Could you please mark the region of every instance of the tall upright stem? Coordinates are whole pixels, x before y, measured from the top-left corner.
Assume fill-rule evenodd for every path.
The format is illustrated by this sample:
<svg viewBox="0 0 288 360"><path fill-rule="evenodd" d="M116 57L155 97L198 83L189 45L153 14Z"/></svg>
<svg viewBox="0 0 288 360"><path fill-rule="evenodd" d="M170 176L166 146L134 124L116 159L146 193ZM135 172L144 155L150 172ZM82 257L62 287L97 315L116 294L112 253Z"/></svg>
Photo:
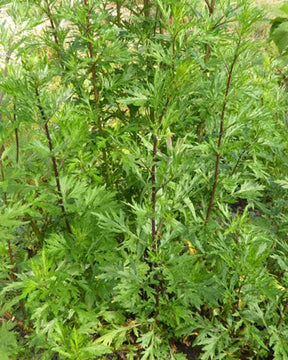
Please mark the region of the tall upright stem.
<svg viewBox="0 0 288 360"><path fill-rule="evenodd" d="M121 0L117 0L116 4L117 18L117 23L119 27L121 24Z"/></svg>
<svg viewBox="0 0 288 360"><path fill-rule="evenodd" d="M56 158L55 158L53 145L49 130L48 124L48 120L45 113L40 101L40 95L37 87L36 86L35 91L35 92L37 100L37 106L42 118L44 125L44 129L46 137L48 141L49 148L53 167L54 175L56 183L58 198L60 208L65 221L66 227L69 234L73 234L72 233L70 225L64 204L63 196L61 188L59 173Z"/></svg>
<svg viewBox="0 0 288 360"><path fill-rule="evenodd" d="M154 135L153 142L152 163L151 172L151 176L152 192L151 196L152 210L151 224L152 244L153 249L156 251L158 247L159 239L158 233L159 233L160 226L156 226L156 211L157 195L156 176L157 164L158 142L158 131L162 124L163 118L167 110L169 103L169 98L168 98L164 107L163 108L158 120L157 128ZM162 290L162 284L161 280L159 285L155 284L155 294L154 294L156 309L159 307L159 297ZM156 281L158 280L158 276L157 272L154 276L154 280ZM155 319L159 313L157 309L155 313ZM144 255L147 257L147 248Z"/></svg>
<svg viewBox="0 0 288 360"><path fill-rule="evenodd" d="M3 146L2 144L0 151L0 162L1 178L3 183L5 180L5 176L4 167L2 159L2 155L5 150L4 144ZM3 194L4 202L4 204L7 208L8 204L7 197L7 193L5 190Z"/></svg>
<svg viewBox="0 0 288 360"><path fill-rule="evenodd" d="M157 160L158 144L158 137L157 130L154 135L153 143L152 162L151 174L152 194L151 196L152 208L151 231L152 235L153 246L157 249L158 245L158 238L157 233L158 231L156 227L156 205L157 197L156 176L156 164ZM169 104L169 98L168 98L164 107L159 117L158 122L158 129L160 128L162 124L163 118L167 110L167 108Z"/></svg>
<svg viewBox="0 0 288 360"><path fill-rule="evenodd" d="M8 251L10 264L11 266L11 277L13 281L17 281L16 274L14 259L11 244L11 242L8 238L7 243ZM2 158L3 153L5 149L4 145L2 145L0 151L0 166L1 178L2 182L5 182L5 175L4 166ZM7 52L5 62L4 77L6 78L8 74L8 66L10 59L11 53L10 48ZM7 191L4 191L3 196L4 203L5 207L8 207ZM2 102L5 95L5 93L3 90L0 94L0 103ZM9 49L12 42L13 36L12 36L9 42ZM2 113L0 113L0 121L2 118Z"/></svg>
<svg viewBox="0 0 288 360"><path fill-rule="evenodd" d="M215 8L215 4L216 0L211 0L211 2L210 2L207 0L205 0L207 6L209 11L209 15L210 17L213 16ZM205 62L209 62L208 61L210 57L211 52L211 48L209 44L208 43L206 47Z"/></svg>
<svg viewBox="0 0 288 360"><path fill-rule="evenodd" d="M152 239L153 243L156 247L157 248L156 240L157 238L155 212L156 214L156 197L157 193L156 182L156 159L158 147L158 137L156 133L154 136L153 143L153 147L152 164L151 173L152 193L151 197L152 207L152 217L151 221Z"/></svg>
<svg viewBox="0 0 288 360"><path fill-rule="evenodd" d="M94 51L92 42L89 40L88 44L89 56L92 61L91 71L92 73L92 81L94 100L96 109L99 110L99 97L97 85L96 65L94 59ZM89 8L88 0L84 0L84 2L86 9L86 32L89 38L91 36L90 15L91 11ZM100 117L98 113L97 115L98 115L97 119L98 129L101 136L105 135L104 134L103 131L102 122Z"/></svg>
<svg viewBox="0 0 288 360"><path fill-rule="evenodd" d="M201 119L199 123L197 125L197 139L198 143L200 143L205 132L205 120ZM205 0L209 13L209 14L210 19L213 15L215 10L215 1L217 0L211 0L209 3L209 0ZM211 55L211 45L206 43L205 56L204 60L206 64L209 60ZM214 28L213 26L212 29Z"/></svg>
<svg viewBox="0 0 288 360"><path fill-rule="evenodd" d="M11 242L8 238L7 242L9 258L10 263L11 267L11 277L13 281L17 281L17 279L15 273L16 272L15 267L14 259L11 244ZM5 174L4 167L2 159L2 155L5 150L4 144L3 146L2 144L0 151L0 160L1 178L2 182L6 181L5 180ZM9 207L8 206L7 194L5 190L3 195L4 201L4 203L5 207Z"/></svg>
<svg viewBox="0 0 288 360"><path fill-rule="evenodd" d="M155 13L154 26L153 33L154 37L156 35L157 25L157 24L159 9L157 5Z"/></svg>
<svg viewBox="0 0 288 360"><path fill-rule="evenodd" d="M19 151L20 153L19 148L20 148L19 143L19 133L17 125L14 130L15 137L16 153L16 162L18 165L19 161ZM14 109L13 118L13 122L15 125L17 120L16 115L16 106L14 102Z"/></svg>
<svg viewBox="0 0 288 360"><path fill-rule="evenodd" d="M228 72L228 76L226 86L223 104L220 118L220 122L218 139L217 143L218 151L216 155L216 160L214 174L214 179L210 199L209 204L207 210L205 222L207 223L210 219L211 212L214 204L215 195L218 179L220 162L221 158L221 154L220 150L222 142L224 127L224 121L226 110L228 97L230 90L232 81L232 77L235 65L239 55L239 49L241 41L239 40L236 48L234 56L231 63L230 68Z"/></svg>
<svg viewBox="0 0 288 360"><path fill-rule="evenodd" d="M150 0L144 0L143 7L144 5L144 15L147 19L150 15Z"/></svg>
<svg viewBox="0 0 288 360"><path fill-rule="evenodd" d="M102 124L102 120L100 116L99 95L97 84L96 66L95 59L94 51L92 42L89 40L88 44L89 56L92 62L91 70L92 76L92 81L93 93L95 105L95 107L97 111L97 124L99 133L101 137L104 137L104 133ZM91 10L89 9L89 5L88 0L84 0L84 4L86 8L86 34L89 39L92 36L91 31L90 20L90 16ZM107 178L109 184L111 184L112 179L111 178L107 156L106 148L103 148L103 158L106 170Z"/></svg>
<svg viewBox="0 0 288 360"><path fill-rule="evenodd" d="M47 4L46 13L49 20L52 31L53 36L56 47L56 50L58 58L61 60L61 53L59 47L59 40L58 33L53 17L49 2L50 1L46 0L46 6Z"/></svg>
<svg viewBox="0 0 288 360"><path fill-rule="evenodd" d="M19 133L18 128L15 128L14 132L15 134L16 151L16 162L18 165L19 161Z"/></svg>
<svg viewBox="0 0 288 360"><path fill-rule="evenodd" d="M10 239L8 239L7 242L8 252L9 256L9 260L11 267L11 271L10 276L15 283L17 280L15 262L13 254L12 247ZM8 67L11 56L13 52L11 49L12 41L13 43L14 34L10 37L9 42L8 50L7 52L5 62L4 77L6 78L8 74ZM4 183L5 179L5 175L4 166L2 158L3 153L5 149L4 145L2 145L0 151L0 166L1 178ZM16 143L16 162L19 163L19 139L18 130L16 127L15 131ZM20 300L19 304L24 318L26 318L26 314L22 300ZM3 196L4 200L4 204L6 208L8 205L7 192L5 190ZM5 93L3 90L0 94L0 103L2 102L5 95ZM0 113L0 121L2 118L2 113ZM15 116L15 111L14 112L14 120L16 120Z"/></svg>

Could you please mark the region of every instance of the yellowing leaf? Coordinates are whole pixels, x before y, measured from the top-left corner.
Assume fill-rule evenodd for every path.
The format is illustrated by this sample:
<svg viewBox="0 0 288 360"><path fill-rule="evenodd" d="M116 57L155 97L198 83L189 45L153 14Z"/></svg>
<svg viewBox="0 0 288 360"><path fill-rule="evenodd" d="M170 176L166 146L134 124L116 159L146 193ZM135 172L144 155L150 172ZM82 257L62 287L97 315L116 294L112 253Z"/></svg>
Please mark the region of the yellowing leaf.
<svg viewBox="0 0 288 360"><path fill-rule="evenodd" d="M198 253L197 249L195 249L191 242L189 240L185 239L185 241L188 246L190 255L194 255Z"/></svg>

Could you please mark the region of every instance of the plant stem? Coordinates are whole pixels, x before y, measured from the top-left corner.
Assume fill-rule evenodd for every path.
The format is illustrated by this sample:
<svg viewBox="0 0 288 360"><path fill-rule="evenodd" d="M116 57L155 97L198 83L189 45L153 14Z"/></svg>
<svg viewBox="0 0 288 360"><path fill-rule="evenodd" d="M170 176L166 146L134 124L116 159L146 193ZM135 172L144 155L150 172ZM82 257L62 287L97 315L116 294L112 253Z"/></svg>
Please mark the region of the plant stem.
<svg viewBox="0 0 288 360"><path fill-rule="evenodd" d="M36 222L30 215L28 218L28 220L30 223L31 227L39 242L42 242L44 237L44 236L39 229Z"/></svg>
<svg viewBox="0 0 288 360"><path fill-rule="evenodd" d="M25 324L20 320L16 318L11 314L7 312L4 312L3 317L4 318L0 318L0 322L4 320L5 321L10 321L15 322L17 327L21 330L27 334L31 334L33 331L33 329L25 327Z"/></svg>
<svg viewBox="0 0 288 360"><path fill-rule="evenodd" d="M5 180L5 176L4 167L2 159L2 155L5 150L4 144L3 146L2 144L0 151L0 161L1 177L3 183ZM7 197L7 193L5 190L3 195L4 199L4 204L7 208L8 204Z"/></svg>
<svg viewBox="0 0 288 360"><path fill-rule="evenodd" d="M210 16L211 15L214 13L215 4L216 0L211 0L210 4L208 0L205 0L205 2L208 8Z"/></svg>
<svg viewBox="0 0 288 360"><path fill-rule="evenodd" d="M13 281L17 281L15 273L16 272L14 264L14 260L11 246L11 242L8 238L7 242L9 258L10 263L11 267L11 276ZM2 155L5 149L4 145L2 145L0 152L0 161L1 175L1 179L3 183L5 180L5 176L4 167L2 159ZM9 207L8 206L7 194L5 190L3 195L4 199L4 203L5 207Z"/></svg>
<svg viewBox="0 0 288 360"><path fill-rule="evenodd" d="M224 127L224 120L226 111L228 96L230 91L233 73L235 65L239 55L240 40L239 39L231 64L230 68L228 72L228 76L227 80L226 87L220 120L220 125L218 139L217 143L218 151L216 155L216 159L214 175L214 180L209 203L207 210L205 222L208 223L214 203L215 193L217 185L219 173L219 168L221 156L220 150L222 142L223 133Z"/></svg>
<svg viewBox="0 0 288 360"><path fill-rule="evenodd" d="M14 132L15 134L16 151L16 162L18 165L19 161L19 135L18 128L15 128Z"/></svg>
<svg viewBox="0 0 288 360"><path fill-rule="evenodd" d="M16 151L16 162L18 165L19 161L19 136L18 127L16 126L14 130L15 137ZM13 123L15 124L17 120L16 115L16 106L14 103Z"/></svg>
<svg viewBox="0 0 288 360"><path fill-rule="evenodd" d="M58 168L56 158L55 158L53 145L49 130L48 124L48 120L46 116L43 108L40 101L40 95L37 87L36 86L35 91L35 92L37 100L37 106L42 118L44 125L45 134L48 141L51 158L53 167L54 175L56 182L56 183L59 205L63 215L68 233L72 234L70 223L67 216L66 210L64 204L63 196L61 188Z"/></svg>
<svg viewBox="0 0 288 360"><path fill-rule="evenodd" d="M166 103L164 106L158 120L158 126L155 132L153 140L152 164L151 173L152 195L151 194L152 210L151 226L152 240L152 246L156 252L158 248L160 238L159 235L159 231L162 225L162 219L157 227L156 225L156 212L157 194L158 190L156 184L157 157L158 147L158 135L157 133L161 126L163 118L166 113L169 103L169 99L168 97ZM154 288L156 293L154 295L156 310L159 306L159 302L160 292L164 293L163 292L163 281L159 279L159 285L155 284ZM158 275L156 272L154 275L154 279L157 283L158 279ZM158 315L158 309L155 312L155 320ZM146 250L146 258L147 256L147 248ZM152 269L152 264L150 264Z"/></svg>
<svg viewBox="0 0 288 360"><path fill-rule="evenodd" d="M156 160L158 143L158 139L157 134L154 135L153 146L153 153L151 174L152 192L151 200L152 202L152 217L151 221L152 239L154 245L155 243L155 245L157 249L156 238L156 234L157 236L156 229L156 222L155 218L156 206L156 197L157 193L156 184Z"/></svg>
<svg viewBox="0 0 288 360"><path fill-rule="evenodd" d="M6 54L5 62L4 75L4 79L7 78L8 72L8 67L11 56L13 51L10 50L10 46L11 46L13 40L13 36L12 36L9 41L9 48ZM3 89L0 94L0 104L1 104L5 95L5 91ZM2 113L0 113L0 121L2 118Z"/></svg>
<svg viewBox="0 0 288 360"><path fill-rule="evenodd" d="M8 238L7 242L9 257L9 259L11 267L11 277L14 282L16 282L17 281L15 264L13 254L11 243L11 242ZM6 56L4 75L4 78L6 78L8 74L8 65L13 51L9 50L12 43L14 36L15 35L12 35L9 41L9 49ZM4 183L5 179L5 176L4 167L2 159L2 155L5 150L4 144L3 146L2 144L0 151L0 166L1 178ZM18 164L19 158L19 144L18 129L15 129L16 145L16 161ZM22 300L21 299L19 303L24 318L26 318L26 314ZM8 192L4 191L4 203L5 207L8 207L7 193ZM5 93L3 90L0 95L0 103L1 103L4 97ZM0 121L2 118L2 113L0 113ZM15 116L15 110L14 113L14 120L16 120ZM15 109L15 104L14 106L14 111Z"/></svg>
<svg viewBox="0 0 288 360"><path fill-rule="evenodd" d="M49 1L47 0L46 1L47 6L46 13L50 23L50 25L52 29L52 33L54 38L54 41L56 45L56 49L58 58L61 59L61 55L59 47L59 41L58 34L53 18L52 13L50 7Z"/></svg>
<svg viewBox="0 0 288 360"><path fill-rule="evenodd" d="M88 44L89 56L90 58L93 62L91 67L92 77L93 94L94 96L95 107L97 111L97 121L98 129L100 136L104 138L104 134L101 117L100 117L99 94L97 86L96 64L94 60L95 56L94 55L94 51L92 42L89 40ZM88 38L92 37L90 26L90 16L91 10L87 7L89 6L88 1L89 0L84 0L84 4L86 8L86 33ZM103 158L106 170L108 184L111 184L112 182L111 176L108 163L106 148L103 148Z"/></svg>
<svg viewBox="0 0 288 360"><path fill-rule="evenodd" d="M150 7L149 9L150 5L150 0L144 0L143 6L144 10L144 15L147 19L150 15Z"/></svg>
<svg viewBox="0 0 288 360"><path fill-rule="evenodd" d="M117 0L116 4L117 16L117 23L119 27L121 24L121 4L120 0Z"/></svg>
<svg viewBox="0 0 288 360"><path fill-rule="evenodd" d="M252 145L255 142L252 142L252 144L250 143L245 147L239 156L232 170L231 175L232 176L234 175L245 153L246 152L247 152Z"/></svg>
<svg viewBox="0 0 288 360"><path fill-rule="evenodd" d="M201 116L199 114L200 120L200 121L197 125L197 139L198 143L200 143L205 132L205 122L202 118L201 120ZM215 0L211 0L211 4L208 0L205 0L205 2L208 8L209 12L209 17L212 17L214 13L215 7ZM211 48L210 44L206 44L206 49L204 61L205 61L206 64L209 60L211 55ZM212 28L212 31L215 27L215 24Z"/></svg>
<svg viewBox="0 0 288 360"><path fill-rule="evenodd" d="M287 309L288 305L288 304L287 300L286 303L284 305L283 310L280 314L276 327L279 331L279 328L282 322L284 317L285 317L285 313Z"/></svg>
<svg viewBox="0 0 288 360"><path fill-rule="evenodd" d="M217 0L211 0L210 4L208 0L205 0L205 2L208 8L209 12L209 16L212 17L214 13L215 7L215 1ZM209 59L211 54L211 48L209 44L208 43L206 47L205 62L208 62Z"/></svg>
<svg viewBox="0 0 288 360"><path fill-rule="evenodd" d="M158 231L156 227L156 217L155 219L156 211L157 190L156 183L156 166L158 147L158 137L157 130L154 135L153 143L152 164L151 173L152 193L151 197L152 207L151 232L152 230L152 239L155 249L157 249L158 245L158 239L159 241L157 234ZM169 104L169 98L168 98L164 107L159 117L158 124L158 129L161 127L163 118L167 110L167 108Z"/></svg>
<svg viewBox="0 0 288 360"><path fill-rule="evenodd" d="M157 25L158 14L159 10L157 5L155 14L154 27L153 32L154 36L156 35Z"/></svg>
<svg viewBox="0 0 288 360"><path fill-rule="evenodd" d="M13 281L15 282L17 281L16 274L15 276L16 271L14 263L14 259L11 246L11 241L9 240L7 240L8 249L10 264L12 268L11 269L11 276Z"/></svg>
<svg viewBox="0 0 288 360"><path fill-rule="evenodd" d="M14 258L11 243L11 242L8 238L7 243L9 257L9 261L11 266L11 274L10 272L11 277L14 282L17 282L16 271ZM0 152L0 162L1 174L1 178L4 183L5 180L5 175L4 168L2 160L2 155L5 149L4 145L2 145ZM26 318L26 314L22 300L20 300L19 304L24 318ZM7 193L5 191L4 193L4 203L5 207L8 207Z"/></svg>

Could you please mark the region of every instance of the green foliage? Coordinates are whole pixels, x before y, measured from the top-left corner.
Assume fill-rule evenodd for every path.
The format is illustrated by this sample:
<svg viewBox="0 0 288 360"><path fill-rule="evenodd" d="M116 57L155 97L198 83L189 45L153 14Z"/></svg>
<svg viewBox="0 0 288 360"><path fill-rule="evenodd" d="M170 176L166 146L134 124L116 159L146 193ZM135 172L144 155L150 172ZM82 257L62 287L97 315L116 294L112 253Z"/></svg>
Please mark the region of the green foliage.
<svg viewBox="0 0 288 360"><path fill-rule="evenodd" d="M288 43L287 42L287 34L288 28L287 30L288 12L288 3L284 2L279 8L277 12L277 16L272 20L272 25L270 30L270 34L271 40L273 40L278 48L280 54L285 55L287 50Z"/></svg>
<svg viewBox="0 0 288 360"><path fill-rule="evenodd" d="M0 354L2 359L5 360L9 360L13 355L17 354L17 341L16 334L11 331L14 327L14 325L10 323L5 323L5 322L1 324L0 333L1 342L0 349Z"/></svg>
<svg viewBox="0 0 288 360"><path fill-rule="evenodd" d="M269 52L269 46L255 39L255 30L264 16L249 0L225 1L154 1L46 0L0 1L0 10L7 19L0 27L0 52L4 54L0 69L0 236L0 351L1 359L85 360L94 359L196 359L209 360L232 359L287 359L288 248L287 244L288 212L286 93L279 76L279 65ZM280 16L272 23L271 38L284 56L287 49L285 37L287 5L283 4Z"/></svg>

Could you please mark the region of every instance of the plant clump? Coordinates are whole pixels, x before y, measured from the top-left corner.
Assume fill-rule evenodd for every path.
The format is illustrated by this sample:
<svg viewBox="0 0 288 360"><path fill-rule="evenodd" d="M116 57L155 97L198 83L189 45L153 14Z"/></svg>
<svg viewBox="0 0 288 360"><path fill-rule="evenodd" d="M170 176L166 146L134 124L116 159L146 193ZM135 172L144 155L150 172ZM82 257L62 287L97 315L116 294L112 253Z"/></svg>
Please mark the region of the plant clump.
<svg viewBox="0 0 288 360"><path fill-rule="evenodd" d="M281 51L280 58L267 42L254 36L255 30L264 18L262 11L249 0L142 0L109 1L97 0L0 0L2 22L0 28L0 49L2 56L0 72L0 359L84 360L103 359L215 360L226 359L288 359L287 271L288 187L288 157L285 78L279 73L288 47L279 33L286 30L286 18L272 24L271 37Z"/></svg>

